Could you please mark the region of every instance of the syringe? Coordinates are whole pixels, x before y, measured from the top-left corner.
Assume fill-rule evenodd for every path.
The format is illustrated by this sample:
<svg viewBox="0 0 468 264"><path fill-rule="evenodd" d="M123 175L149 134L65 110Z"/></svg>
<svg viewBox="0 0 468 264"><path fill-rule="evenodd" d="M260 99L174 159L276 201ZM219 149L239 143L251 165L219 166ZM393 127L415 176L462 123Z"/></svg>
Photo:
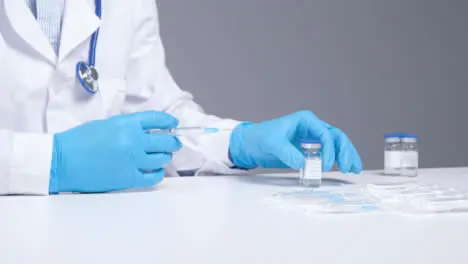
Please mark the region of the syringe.
<svg viewBox="0 0 468 264"><path fill-rule="evenodd" d="M180 128L166 129L152 129L145 131L148 133L155 134L160 133L169 134L175 136L194 136L206 134L216 133L222 131L229 131L233 129L211 128L213 127L178 127Z"/></svg>

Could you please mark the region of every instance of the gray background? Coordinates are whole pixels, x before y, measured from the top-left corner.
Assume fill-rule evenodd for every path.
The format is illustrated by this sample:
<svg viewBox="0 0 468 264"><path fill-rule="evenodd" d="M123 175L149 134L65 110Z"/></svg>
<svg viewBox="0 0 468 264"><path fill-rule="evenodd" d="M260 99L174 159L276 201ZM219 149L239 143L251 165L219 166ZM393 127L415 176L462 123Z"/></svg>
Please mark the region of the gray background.
<svg viewBox="0 0 468 264"><path fill-rule="evenodd" d="M169 68L180 86L193 94L206 111L217 115L241 120L260 121L303 109L309 109L325 120L344 130L353 141L360 152L365 169L380 169L383 165L383 133L395 131L407 131L420 135L420 167L457 166L468 165L467 113L468 79L468 0L240 0L158 0L163 41L166 48Z"/></svg>

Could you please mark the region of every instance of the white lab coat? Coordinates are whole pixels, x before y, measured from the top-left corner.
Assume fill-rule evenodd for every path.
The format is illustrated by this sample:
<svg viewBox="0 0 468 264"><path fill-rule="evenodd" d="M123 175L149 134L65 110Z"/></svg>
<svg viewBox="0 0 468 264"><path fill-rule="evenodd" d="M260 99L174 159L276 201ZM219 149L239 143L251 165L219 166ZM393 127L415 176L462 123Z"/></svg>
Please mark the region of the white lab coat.
<svg viewBox="0 0 468 264"><path fill-rule="evenodd" d="M208 115L194 102L191 94L180 89L174 81L165 64L164 50L160 38L156 4L154 0L102 0L102 20L96 16L94 10L94 0L67 0L63 21L60 50L57 57L26 3L18 0L0 0L0 189L0 194L48 194L53 138L53 133L61 132L91 120L101 119L114 115L149 110L164 111L177 117L181 126L207 126L227 128L234 128L240 122ZM228 156L229 132L222 132L218 134L200 136L191 140L198 148L185 147L174 155L173 161L167 169L167 175L177 175L177 171L198 169L198 173L233 173ZM100 27L96 56L96 66L99 71L100 90L94 95L87 93L75 78L75 66L78 61L87 61L91 34Z"/></svg>

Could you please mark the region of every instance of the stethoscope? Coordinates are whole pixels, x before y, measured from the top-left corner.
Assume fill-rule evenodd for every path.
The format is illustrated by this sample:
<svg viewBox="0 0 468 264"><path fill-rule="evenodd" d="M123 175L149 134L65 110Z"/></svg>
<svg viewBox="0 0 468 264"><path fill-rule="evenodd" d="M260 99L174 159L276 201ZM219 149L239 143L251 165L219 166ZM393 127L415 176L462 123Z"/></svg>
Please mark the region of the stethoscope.
<svg viewBox="0 0 468 264"><path fill-rule="evenodd" d="M88 62L80 61L76 64L76 74L77 78L86 91L93 94L97 92L99 89L98 81L99 77L98 71L95 67L95 62L96 48L99 30L99 27L93 34L91 38L90 44L90 48ZM101 20L101 0L95 0L95 12L97 17Z"/></svg>

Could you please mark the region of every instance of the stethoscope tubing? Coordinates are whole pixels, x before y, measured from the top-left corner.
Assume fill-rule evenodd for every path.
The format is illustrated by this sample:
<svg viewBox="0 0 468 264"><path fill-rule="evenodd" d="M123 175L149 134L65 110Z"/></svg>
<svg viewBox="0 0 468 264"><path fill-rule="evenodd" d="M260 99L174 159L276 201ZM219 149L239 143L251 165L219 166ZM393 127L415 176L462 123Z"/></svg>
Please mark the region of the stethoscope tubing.
<svg viewBox="0 0 468 264"><path fill-rule="evenodd" d="M86 82L83 77L83 72L85 72L84 68L93 68L97 71L95 68L95 64L97 44L99 32L99 26L91 37L89 50L88 63L80 61L76 64L76 70L75 68L77 78L84 89L88 92L92 94L96 93L100 87L97 86L95 90L91 89ZM95 0L95 14L100 20L102 16L102 11L101 0ZM97 82L97 78L95 81Z"/></svg>
<svg viewBox="0 0 468 264"><path fill-rule="evenodd" d="M89 65L95 67L96 49L98 39L99 31L99 27L93 34L91 38L90 45L90 49L88 61ZM95 0L95 10L96 16L100 19L101 19L102 13L101 4L101 0Z"/></svg>

